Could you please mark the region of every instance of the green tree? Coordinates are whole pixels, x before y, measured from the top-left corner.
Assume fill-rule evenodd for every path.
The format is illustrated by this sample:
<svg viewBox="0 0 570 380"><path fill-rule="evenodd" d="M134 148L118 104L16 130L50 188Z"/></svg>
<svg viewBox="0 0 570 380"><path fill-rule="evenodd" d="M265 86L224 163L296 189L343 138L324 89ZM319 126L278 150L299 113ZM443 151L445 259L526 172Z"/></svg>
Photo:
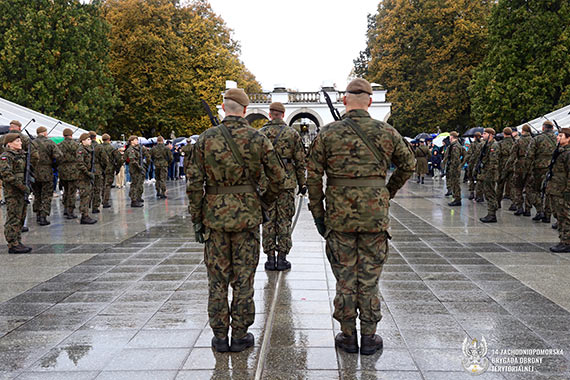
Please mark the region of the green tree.
<svg viewBox="0 0 570 380"><path fill-rule="evenodd" d="M489 23L488 53L481 65L477 69L469 90L473 101L472 114L480 125L500 128L517 125L524 121L536 118L558 107L566 105L570 102L570 21L570 6L568 1L544 0L527 1L500 0L493 10Z"/></svg>
<svg viewBox="0 0 570 380"><path fill-rule="evenodd" d="M108 25L100 16L100 6L98 2L91 4L82 4L77 0L1 0L0 6L0 95L6 99L54 117L87 129L97 129L105 124L112 116L115 108L119 103L112 77L108 69L109 57Z"/></svg>

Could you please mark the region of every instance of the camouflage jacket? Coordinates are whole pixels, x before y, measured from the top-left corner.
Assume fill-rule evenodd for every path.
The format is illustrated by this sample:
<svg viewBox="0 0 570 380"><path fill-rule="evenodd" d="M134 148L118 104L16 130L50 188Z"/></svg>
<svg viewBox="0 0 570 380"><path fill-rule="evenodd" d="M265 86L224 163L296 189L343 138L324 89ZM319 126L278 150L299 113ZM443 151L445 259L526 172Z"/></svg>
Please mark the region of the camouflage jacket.
<svg viewBox="0 0 570 380"><path fill-rule="evenodd" d="M466 152L465 148L461 145L459 141L456 141L452 143L448 149L448 163L447 170L454 171L460 171L462 167L463 161L464 156L465 158Z"/></svg>
<svg viewBox="0 0 570 380"><path fill-rule="evenodd" d="M477 164L480 154L482 146L483 148L484 143L479 140L475 139L474 139L470 146L469 150L468 151L468 156L469 156L466 160L467 163L473 170Z"/></svg>
<svg viewBox="0 0 570 380"><path fill-rule="evenodd" d="M98 143L93 146L93 142L91 148L95 155L95 175L102 175L107 172L109 167L111 167L111 160L106 149L104 144L100 144Z"/></svg>
<svg viewBox="0 0 570 380"><path fill-rule="evenodd" d="M553 167L551 180L548 182L546 192L549 194L559 196L563 196L570 201L570 145L566 145L566 146L558 148L560 153L557 158Z"/></svg>
<svg viewBox="0 0 570 380"><path fill-rule="evenodd" d="M37 153L37 157L33 164L34 180L41 182L48 182L53 181L53 168L62 160L62 153L56 143L44 136L39 136L31 143Z"/></svg>
<svg viewBox="0 0 570 380"><path fill-rule="evenodd" d="M173 160L173 155L170 149L168 149L163 143L159 143L151 149L151 157L154 163L155 167L160 168L168 167L168 166Z"/></svg>
<svg viewBox="0 0 570 380"><path fill-rule="evenodd" d="M79 148L79 143L75 141L70 137L65 137L64 141L60 142L58 146L62 154L61 160L58 166L58 171L59 179L65 181L73 181L79 179L78 172L78 167L77 152Z"/></svg>
<svg viewBox="0 0 570 380"><path fill-rule="evenodd" d="M84 146L80 142L77 152L76 152L78 164L78 180L92 180L92 161L94 152L92 146Z"/></svg>
<svg viewBox="0 0 570 380"><path fill-rule="evenodd" d="M484 143L480 153L482 165L480 173L477 174L477 180L493 181L497 181L499 178L499 151L500 149L499 144L494 138L491 142Z"/></svg>
<svg viewBox="0 0 570 380"><path fill-rule="evenodd" d="M415 167L414 153L411 148L394 128L383 122L372 119L366 110L351 110L343 116L342 120L333 122L323 127L311 146L307 165L308 175L307 182L309 190L310 209L314 218L324 218L327 229L344 232L376 232L387 231L389 224L389 201L413 174ZM323 177L344 179L374 177L385 178L391 162L397 166L386 187L361 187L327 186L323 195ZM353 130L343 120L349 117L356 122L385 158L379 163L373 153ZM326 210L324 204L326 198Z"/></svg>
<svg viewBox="0 0 570 380"><path fill-rule="evenodd" d="M188 167L191 161L194 144L188 143L181 149L181 154L184 158L183 165L185 175L187 176Z"/></svg>
<svg viewBox="0 0 570 380"><path fill-rule="evenodd" d="M132 171L140 172L145 170L144 165L144 157L143 157L143 164L142 168L140 162L141 164L140 155L141 149L140 145L135 146L129 145L125 152L125 159L129 166L129 170L134 170ZM144 151L143 152L143 156L144 156Z"/></svg>
<svg viewBox="0 0 570 380"><path fill-rule="evenodd" d="M3 182L4 188L4 197L17 196L22 197L24 190L26 162L26 152L22 150L15 151L5 146L4 152L0 156L0 178Z"/></svg>
<svg viewBox="0 0 570 380"><path fill-rule="evenodd" d="M22 150L26 152L28 147L29 142L30 144L30 139L27 135L22 133L23 132L15 131L9 131L9 133L14 133L19 134L20 138L22 142ZM0 152L2 152L7 149L4 145L4 136L6 135L2 135L1 137L0 135Z"/></svg>
<svg viewBox="0 0 570 380"><path fill-rule="evenodd" d="M530 164L530 168L537 169L543 169L548 167L553 153L556 148L557 143L556 141L556 137L553 131L546 131L536 136L531 140L527 155L527 159Z"/></svg>
<svg viewBox="0 0 570 380"><path fill-rule="evenodd" d="M502 172L512 172L514 167L510 164L509 159L510 158L512 149L514 145L514 141L512 137L507 137L505 136L503 140L499 142L499 171L503 174ZM509 163L509 165L506 164Z"/></svg>
<svg viewBox="0 0 570 380"><path fill-rule="evenodd" d="M203 132L194 146L192 160L188 168L187 192L189 200L189 207L193 223L201 223L212 229L234 232L254 228L262 223L261 203L256 194L251 192L232 194L204 194L204 186L230 186L251 184L250 179L236 160L219 127L213 127ZM260 183L263 172L267 178L267 190L263 196L262 201L268 204L273 203L282 190L285 177L285 171L270 141L262 134L250 126L244 118L228 115L222 122L229 130L254 183Z"/></svg>
<svg viewBox="0 0 570 380"><path fill-rule="evenodd" d="M118 172L123 162L122 156L118 150L112 145L108 142L104 142L101 145L108 159L108 164L105 170L105 174L111 174L114 172Z"/></svg>
<svg viewBox="0 0 570 380"><path fill-rule="evenodd" d="M292 128L288 126L282 119L271 121L263 126L260 130L272 143L275 150L281 159L286 169L286 179L284 185L284 189L295 189L297 185L302 186L306 185L305 168L305 153L300 135ZM278 140L274 145L275 140L281 129L283 128Z"/></svg>
<svg viewBox="0 0 570 380"><path fill-rule="evenodd" d="M513 144L509 158L506 165L513 168L514 172L519 173L525 173L529 170L528 165L527 155L528 151L532 138L530 134L523 132L522 136L517 140Z"/></svg>

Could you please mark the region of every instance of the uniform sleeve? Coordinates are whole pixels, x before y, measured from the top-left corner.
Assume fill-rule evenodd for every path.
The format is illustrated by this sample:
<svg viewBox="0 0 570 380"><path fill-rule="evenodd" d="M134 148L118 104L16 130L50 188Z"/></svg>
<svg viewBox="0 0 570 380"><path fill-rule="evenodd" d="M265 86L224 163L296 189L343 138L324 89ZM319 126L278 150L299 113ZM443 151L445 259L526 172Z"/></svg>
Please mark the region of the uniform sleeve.
<svg viewBox="0 0 570 380"><path fill-rule="evenodd" d="M394 150L392 154L391 161L396 167L396 169L390 178L387 187L390 193L390 198L394 197L396 193L412 175L416 166L416 161L413 153L410 147L402 137L398 133L394 137Z"/></svg>
<svg viewBox="0 0 570 380"><path fill-rule="evenodd" d="M296 176L299 187L306 186L306 170L305 159L306 161L305 153L300 136L295 130L294 133L294 148L295 170Z"/></svg>
<svg viewBox="0 0 570 380"><path fill-rule="evenodd" d="M531 168L533 167L533 161L535 160L538 146L536 139L537 138L531 138L528 149L526 155L527 161Z"/></svg>
<svg viewBox="0 0 570 380"><path fill-rule="evenodd" d="M199 138L195 145L193 154L187 170L188 174L187 187L186 191L189 201L189 209L193 224L202 223L202 208L204 193L205 172L204 161L204 143L203 138Z"/></svg>
<svg viewBox="0 0 570 380"><path fill-rule="evenodd" d="M134 168L140 170L142 169L140 165L140 161L139 160L136 156L134 148L131 148L127 150L126 155L129 161L129 164L131 168Z"/></svg>
<svg viewBox="0 0 570 380"><path fill-rule="evenodd" d="M58 145L54 143L53 145L52 143L52 160L54 160L54 164L57 165L60 163L63 157L63 154Z"/></svg>
<svg viewBox="0 0 570 380"><path fill-rule="evenodd" d="M318 134L312 144L307 161L307 182L309 197L309 208L314 218L324 218L325 214L324 201L325 196L323 192L323 180L322 178L326 169L326 157L324 143L322 140L322 134Z"/></svg>
<svg viewBox="0 0 570 380"><path fill-rule="evenodd" d="M268 138L261 134L260 137L262 141L261 148L263 153L262 160L263 170L267 179L267 187L265 192L262 197L262 201L268 204L272 204L276 200L279 193L283 191L286 174L282 163Z"/></svg>
<svg viewBox="0 0 570 380"><path fill-rule="evenodd" d="M3 156L0 159L0 177L3 182L11 184L15 186L16 184L16 178L12 169L12 161L9 157Z"/></svg>
<svg viewBox="0 0 570 380"><path fill-rule="evenodd" d="M79 172L86 176L89 176L90 171L86 163L85 155L89 155L88 151L84 149L78 149L76 155L78 164L78 168Z"/></svg>

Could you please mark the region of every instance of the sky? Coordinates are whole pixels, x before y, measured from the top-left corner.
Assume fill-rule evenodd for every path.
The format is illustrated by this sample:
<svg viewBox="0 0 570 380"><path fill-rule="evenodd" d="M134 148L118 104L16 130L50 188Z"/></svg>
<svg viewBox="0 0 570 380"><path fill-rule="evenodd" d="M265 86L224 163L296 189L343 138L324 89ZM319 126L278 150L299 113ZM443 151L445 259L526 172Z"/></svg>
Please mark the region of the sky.
<svg viewBox="0 0 570 380"><path fill-rule="evenodd" d="M209 0L214 11L223 18L229 28L233 29L233 39L241 44L241 59L261 84L264 90L270 91L278 84L299 91L318 91L323 82L333 82L338 90L345 90L347 83L347 79L353 67L353 61L366 46L367 13L376 13L379 0L293 0L283 1L261 0Z"/></svg>

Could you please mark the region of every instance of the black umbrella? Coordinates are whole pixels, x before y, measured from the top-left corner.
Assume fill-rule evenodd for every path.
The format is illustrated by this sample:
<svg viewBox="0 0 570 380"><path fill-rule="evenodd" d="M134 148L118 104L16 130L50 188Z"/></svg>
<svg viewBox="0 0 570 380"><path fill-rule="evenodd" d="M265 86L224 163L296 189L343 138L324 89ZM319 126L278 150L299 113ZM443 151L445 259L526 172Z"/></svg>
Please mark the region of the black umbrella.
<svg viewBox="0 0 570 380"><path fill-rule="evenodd" d="M476 127L468 130L461 136L464 137L474 137L476 132L478 132L482 134L484 132L484 128L480 127Z"/></svg>
<svg viewBox="0 0 570 380"><path fill-rule="evenodd" d="M0 134L5 134L9 133L10 128L9 124L8 126L0 126Z"/></svg>
<svg viewBox="0 0 570 380"><path fill-rule="evenodd" d="M416 136L414 139L417 140L423 139L428 140L426 139L431 139L431 135L427 133L421 133L417 135Z"/></svg>

